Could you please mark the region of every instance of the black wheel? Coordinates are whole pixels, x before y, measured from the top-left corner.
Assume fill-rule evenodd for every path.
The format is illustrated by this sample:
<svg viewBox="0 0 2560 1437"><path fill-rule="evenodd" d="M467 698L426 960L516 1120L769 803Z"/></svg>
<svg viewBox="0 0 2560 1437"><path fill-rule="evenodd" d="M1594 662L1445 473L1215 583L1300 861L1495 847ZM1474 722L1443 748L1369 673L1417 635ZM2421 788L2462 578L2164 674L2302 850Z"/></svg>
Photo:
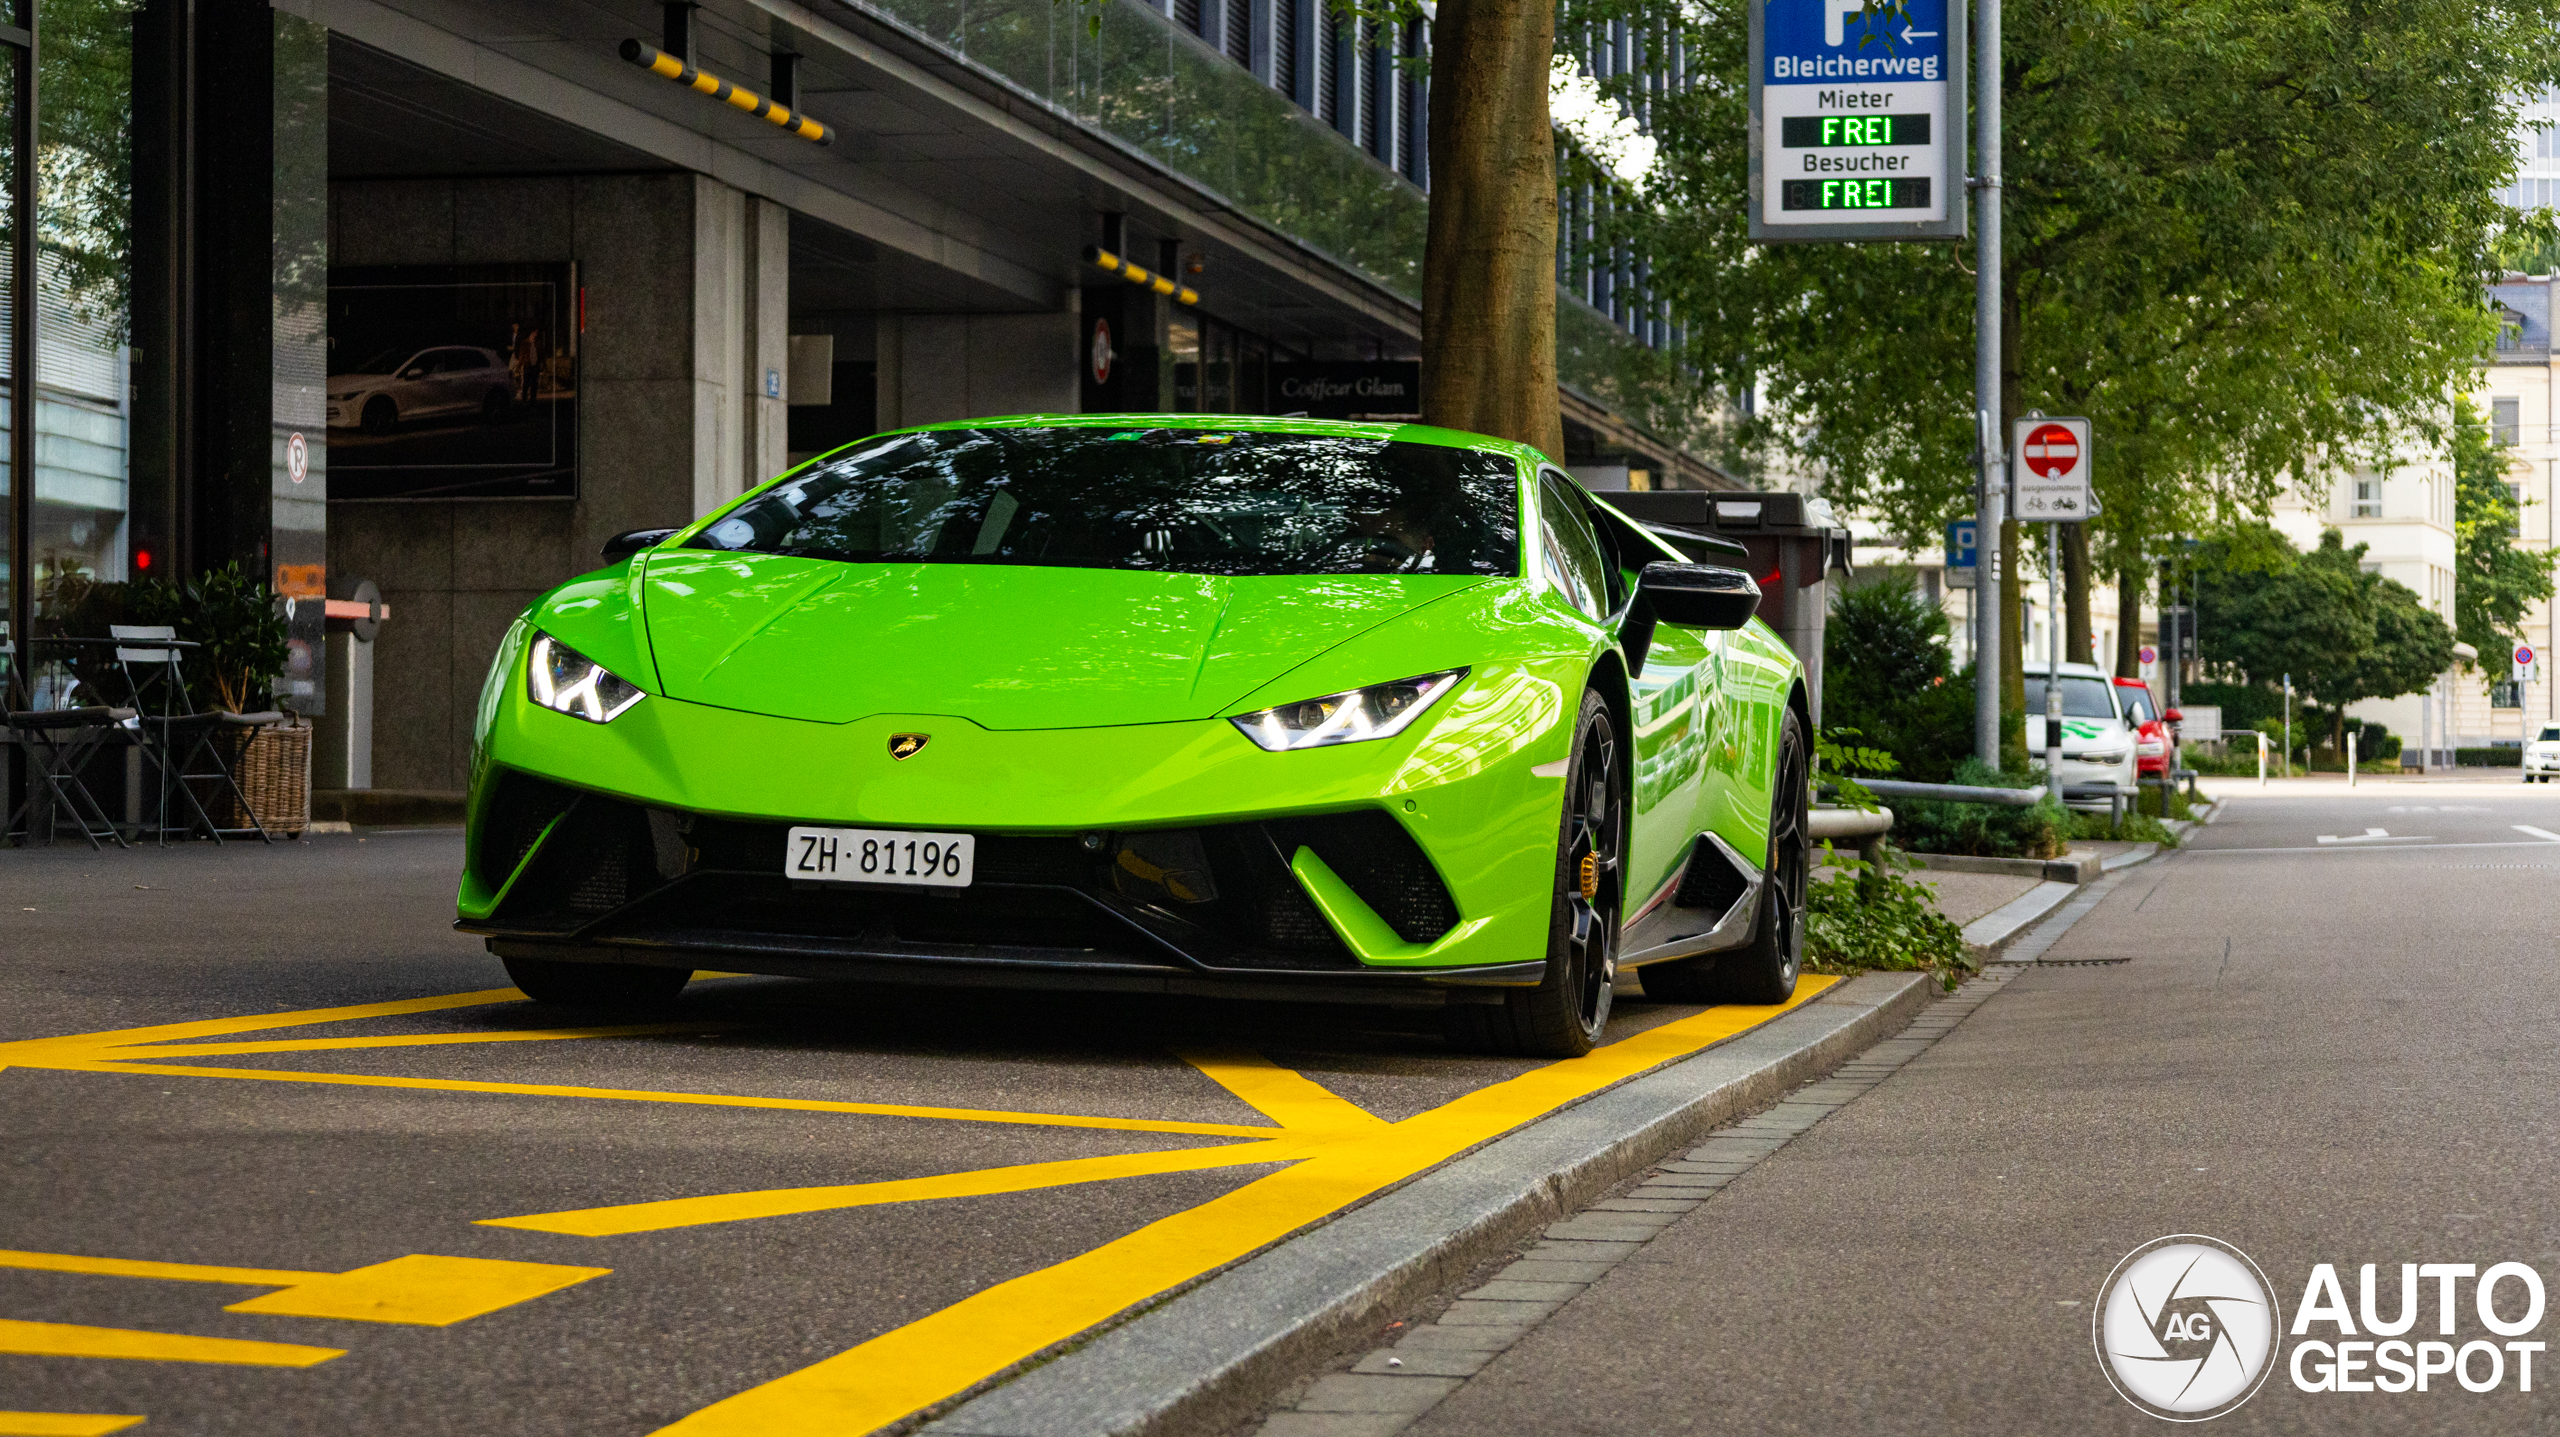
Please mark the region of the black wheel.
<svg viewBox="0 0 2560 1437"><path fill-rule="evenodd" d="M1622 867L1625 824L1620 794L1620 747L1607 703L1599 694L1586 692L1576 724L1572 761L1567 773L1545 975L1537 987L1508 990L1500 1004L1466 1004L1445 1009L1445 1030L1452 1044L1467 1050L1521 1056L1568 1058L1587 1054L1596 1044L1610 1013L1623 902Z"/></svg>
<svg viewBox="0 0 2560 1437"><path fill-rule="evenodd" d="M662 1005L677 996L693 976L689 970L648 965L587 963L508 957L501 959L511 981L530 998L541 1003L583 1008L632 1008Z"/></svg>
<svg viewBox="0 0 2560 1437"><path fill-rule="evenodd" d="M377 436L387 435L397 426L398 412L395 403L386 397L377 396L365 405L361 418L362 427L366 433Z"/></svg>
<svg viewBox="0 0 2560 1437"><path fill-rule="evenodd" d="M512 400L510 394L506 390L492 389L485 396L482 408L482 418L484 422L499 422L505 419L510 409Z"/></svg>
<svg viewBox="0 0 2560 1437"><path fill-rule="evenodd" d="M1802 966L1803 922L1810 863L1807 817L1809 805L1808 745L1802 720L1791 708L1784 718L1772 797L1769 856L1758 921L1750 944L1724 957L1713 971L1715 1001L1759 1005L1784 1003L1793 995Z"/></svg>

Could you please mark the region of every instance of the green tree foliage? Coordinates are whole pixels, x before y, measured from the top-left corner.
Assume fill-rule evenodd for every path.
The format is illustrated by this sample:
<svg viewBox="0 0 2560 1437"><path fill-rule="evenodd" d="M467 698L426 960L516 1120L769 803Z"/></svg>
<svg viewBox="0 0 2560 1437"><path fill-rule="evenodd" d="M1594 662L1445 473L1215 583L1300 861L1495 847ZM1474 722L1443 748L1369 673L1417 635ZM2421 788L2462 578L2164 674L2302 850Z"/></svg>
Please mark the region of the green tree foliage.
<svg viewBox="0 0 2560 1437"><path fill-rule="evenodd" d="M2274 685L2290 674L2298 692L2318 693L2323 682L2343 686L2362 652L2375 642L2375 628L2352 566L2308 562L2267 525L2252 524L2205 545L2199 556L2196 587L2199 659L2231 669L2250 682Z"/></svg>
<svg viewBox="0 0 2560 1437"><path fill-rule="evenodd" d="M131 17L138 0L46 0L42 16L44 43L40 48L39 248L76 311L123 337L129 304L131 237Z"/></svg>
<svg viewBox="0 0 2560 1437"><path fill-rule="evenodd" d="M1822 717L1827 728L1855 730L1862 744L1893 754L1898 761L1892 776L1924 782L1947 782L1955 765L1972 749L1972 686L1949 671L1948 624L1942 611L1922 598L1907 574L1847 589L1836 598L1825 627ZM1866 771L1882 776L1887 770L1871 767Z"/></svg>
<svg viewBox="0 0 2560 1437"><path fill-rule="evenodd" d="M2490 335L2478 289L2498 227L2512 217L2492 195L2512 172L2519 99L2560 76L2560 0L2492 7L2473 0L2203 0L2165 7L2133 0L2021 0L2004 17L2004 409L2090 414L2097 423L2101 571L2134 563L2157 536L2264 513L2283 478L2388 433L2428 429ZM1972 290L1966 251L1946 244L1753 246L1745 240L1744 0L1703 0L1687 53L1709 82L1651 101L1651 127L1662 142L1651 249L1693 337L1692 362L1727 393L1756 396L1746 438L1821 465L1834 500L1873 510L1911 537L1970 507Z"/></svg>
<svg viewBox="0 0 2560 1437"><path fill-rule="evenodd" d="M2507 487L2512 465L2490 433L2484 418L2467 398L2458 400L2452 446L2456 483L2455 634L2478 651L2477 667L2484 673L2504 674L2504 657L2523 637L2522 621L2533 605L2553 597L2553 553L2524 550L2515 543L2521 517L2514 493Z"/></svg>
<svg viewBox="0 0 2560 1437"><path fill-rule="evenodd" d="M2208 544L2200 557L2197 591L2200 658L2226 668L2255 686L2275 685L2289 673L2297 692L2325 709L2333 737L2351 703L2423 690L2452 663L2453 631L2407 587L2362 569L2366 545L2346 546L2337 530L2324 531L2318 548L2297 556L2262 524Z"/></svg>

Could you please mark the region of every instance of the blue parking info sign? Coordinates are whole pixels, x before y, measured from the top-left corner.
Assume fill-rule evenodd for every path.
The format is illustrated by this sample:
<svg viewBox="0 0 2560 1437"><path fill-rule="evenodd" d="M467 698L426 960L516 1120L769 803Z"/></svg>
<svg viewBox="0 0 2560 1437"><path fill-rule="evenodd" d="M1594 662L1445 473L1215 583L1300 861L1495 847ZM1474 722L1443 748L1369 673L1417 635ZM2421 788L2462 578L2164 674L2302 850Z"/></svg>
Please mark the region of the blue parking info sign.
<svg viewBox="0 0 2560 1437"><path fill-rule="evenodd" d="M1974 569L1978 566L1977 521L1973 518L1960 518L1949 522L1946 529L1945 564L1948 569Z"/></svg>
<svg viewBox="0 0 2560 1437"><path fill-rule="evenodd" d="M1960 0L1745 0L1749 17L1750 239L1761 242L1963 239L1967 233L1964 7Z"/></svg>

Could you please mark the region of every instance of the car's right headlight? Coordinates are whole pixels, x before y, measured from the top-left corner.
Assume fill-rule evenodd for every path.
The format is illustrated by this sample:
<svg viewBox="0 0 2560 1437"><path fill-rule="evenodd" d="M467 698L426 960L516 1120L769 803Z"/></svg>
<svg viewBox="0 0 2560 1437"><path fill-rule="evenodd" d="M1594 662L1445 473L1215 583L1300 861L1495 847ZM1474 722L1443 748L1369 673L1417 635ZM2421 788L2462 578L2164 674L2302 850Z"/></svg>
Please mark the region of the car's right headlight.
<svg viewBox="0 0 2560 1437"><path fill-rule="evenodd" d="M1266 751L1284 751L1387 738L1401 732L1466 675L1468 669L1458 668L1282 705L1232 717L1231 723Z"/></svg>
<svg viewBox="0 0 2560 1437"><path fill-rule="evenodd" d="M644 691L564 643L537 631L531 646L528 667L528 697L539 706L601 724L617 718L647 696Z"/></svg>

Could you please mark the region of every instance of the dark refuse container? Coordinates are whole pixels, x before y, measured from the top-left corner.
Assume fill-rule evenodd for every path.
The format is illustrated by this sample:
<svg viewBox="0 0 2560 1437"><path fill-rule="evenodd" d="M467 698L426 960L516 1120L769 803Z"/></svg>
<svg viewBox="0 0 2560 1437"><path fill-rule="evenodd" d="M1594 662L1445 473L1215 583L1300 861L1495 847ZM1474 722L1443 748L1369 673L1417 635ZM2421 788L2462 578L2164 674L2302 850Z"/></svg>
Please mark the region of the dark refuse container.
<svg viewBox="0 0 2560 1437"><path fill-rule="evenodd" d="M1785 491L1735 492L1655 491L1606 493L1600 497L1702 563L1734 564L1730 549L1707 540L1738 542L1748 557L1744 564L1763 590L1758 616L1788 644L1805 668L1812 724L1820 730L1823 648L1831 572L1851 573L1850 529L1835 522L1826 502Z"/></svg>

